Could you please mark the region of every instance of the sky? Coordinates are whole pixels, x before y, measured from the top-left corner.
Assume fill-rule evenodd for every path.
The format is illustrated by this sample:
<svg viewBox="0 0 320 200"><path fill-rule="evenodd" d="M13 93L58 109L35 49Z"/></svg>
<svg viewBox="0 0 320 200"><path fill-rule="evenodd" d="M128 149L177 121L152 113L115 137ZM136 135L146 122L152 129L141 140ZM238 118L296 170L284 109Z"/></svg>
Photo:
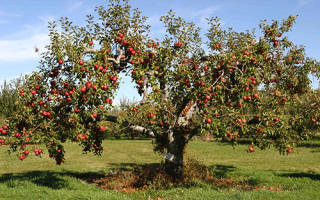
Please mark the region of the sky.
<svg viewBox="0 0 320 200"><path fill-rule="evenodd" d="M203 34L208 27L205 18L218 16L222 21L223 27L231 27L237 31L243 31L254 28L258 28L258 24L265 19L269 21L273 20L281 20L286 18L290 15L299 15L297 22L293 27L293 31L288 34L289 39L299 45L304 45L308 56L320 60L320 0L240 0L182 0L131 0L130 3L133 8L139 8L145 16L149 17L148 22L152 27L151 30L153 37L160 37L164 30L163 26L159 19L171 9L175 11L179 16L184 17L187 21L192 21L200 27L201 27ZM5 80L10 80L20 75L36 71L40 55L34 52L35 46L41 50L49 41L48 39L47 22L58 19L66 16L76 24L83 25L87 14L93 14L96 6L103 5L107 5L107 0L0 0L0 85ZM124 77L122 85L115 102L124 97L131 99L140 100L128 78ZM317 87L319 82L314 81L312 86Z"/></svg>

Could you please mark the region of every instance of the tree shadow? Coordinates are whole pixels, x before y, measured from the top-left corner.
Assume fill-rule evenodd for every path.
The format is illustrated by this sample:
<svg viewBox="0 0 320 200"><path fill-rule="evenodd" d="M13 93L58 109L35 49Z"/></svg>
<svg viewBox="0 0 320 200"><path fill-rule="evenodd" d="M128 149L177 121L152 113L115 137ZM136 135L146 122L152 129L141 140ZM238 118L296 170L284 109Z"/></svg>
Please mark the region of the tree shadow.
<svg viewBox="0 0 320 200"><path fill-rule="evenodd" d="M108 163L110 170L131 171L134 169L140 168L139 169L147 167L151 169L153 168L156 169L158 168L163 164L159 163L149 163L145 164L131 163ZM228 174L236 169L236 167L229 165L210 165L212 166L208 166L211 171L215 177L220 178L224 178L228 177Z"/></svg>
<svg viewBox="0 0 320 200"><path fill-rule="evenodd" d="M285 173L278 175L282 177L298 178L309 178L313 180L319 180L320 182L320 174L310 173L299 172L295 173Z"/></svg>
<svg viewBox="0 0 320 200"><path fill-rule="evenodd" d="M135 168L140 168L145 167L147 166L151 168L153 167L155 168L160 166L162 164L160 163L149 163L145 164L137 163L108 163L108 165L109 169L114 170L126 171L130 171Z"/></svg>
<svg viewBox="0 0 320 200"><path fill-rule="evenodd" d="M299 147L314 148L320 148L320 143L313 143L309 142L305 142L301 144L299 144Z"/></svg>
<svg viewBox="0 0 320 200"><path fill-rule="evenodd" d="M298 145L300 147L315 148L319 148L320 146L320 135L315 135L317 136L314 136L308 140L305 141Z"/></svg>
<svg viewBox="0 0 320 200"><path fill-rule="evenodd" d="M215 142L219 145L228 145L232 144L232 142L226 138L222 138L224 139L214 140L212 141ZM244 145L251 145L252 143L252 141L247 139L240 139L236 142L239 144Z"/></svg>
<svg viewBox="0 0 320 200"><path fill-rule="evenodd" d="M235 180L231 177L229 177L229 173L235 170L236 167L229 165L216 165L208 166L207 169L209 169L212 176L208 177L204 177L203 181L200 176L204 170L202 166L191 165L191 172L190 177L198 177L194 180L187 180L187 182L177 182L177 184L172 184L175 182L170 182L168 178L162 170L163 169L161 163L149 163L145 164L133 163L109 163L109 172L84 172L64 171L60 172L52 171L33 171L21 173L0 174L0 184L4 184L8 187L18 187L27 182L34 184L41 187L45 187L56 190L62 189L73 190L75 189L73 185L66 177L70 177L75 178L105 189L115 189L113 188L107 187L110 181L114 181L110 184L115 184L117 180L124 186L132 180L137 184L143 183L143 186L147 186L149 183L164 184L163 188L171 188L179 187L186 188L190 187L190 184L200 184L195 186L202 186L198 180L199 177L203 183L204 184L208 184L216 188L225 188L238 187L244 190L252 188L252 186L257 185L256 181L247 180L241 181Z"/></svg>
<svg viewBox="0 0 320 200"><path fill-rule="evenodd" d="M228 165L214 165L210 166L210 168L211 169L214 176L218 178L226 178L230 172L234 171L236 168L234 166Z"/></svg>
<svg viewBox="0 0 320 200"><path fill-rule="evenodd" d="M20 183L25 181L30 182L38 186L48 187L49 188L58 190L59 189L65 188L70 189L72 188L69 184L63 177L68 176L87 181L91 180L94 178L104 177L104 173L94 172L86 172L84 173L68 171L59 172L49 171L30 171L30 172L10 174L4 174L0 175L0 183L4 183L5 184L9 187L15 187L19 185Z"/></svg>

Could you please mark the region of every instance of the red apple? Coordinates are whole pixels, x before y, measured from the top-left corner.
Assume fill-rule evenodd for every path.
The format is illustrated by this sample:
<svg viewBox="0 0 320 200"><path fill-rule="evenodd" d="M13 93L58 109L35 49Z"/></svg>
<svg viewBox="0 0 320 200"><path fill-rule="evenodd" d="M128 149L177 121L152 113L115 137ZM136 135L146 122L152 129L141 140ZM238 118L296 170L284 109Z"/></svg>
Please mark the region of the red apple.
<svg viewBox="0 0 320 200"><path fill-rule="evenodd" d="M17 138L21 136L21 134L17 132L13 135L15 135L16 138L17 136Z"/></svg>
<svg viewBox="0 0 320 200"><path fill-rule="evenodd" d="M92 115L95 119L96 117L97 119L98 115L97 113L93 113Z"/></svg>
<svg viewBox="0 0 320 200"><path fill-rule="evenodd" d="M209 118L208 117L205 121L207 122L205 123L211 124L212 122L213 121Z"/></svg>
<svg viewBox="0 0 320 200"><path fill-rule="evenodd" d="M23 155L19 156L20 161L21 160L23 160L27 157L24 155Z"/></svg>
<svg viewBox="0 0 320 200"><path fill-rule="evenodd" d="M81 92L84 93L86 92L86 88L84 86L82 89L81 87Z"/></svg>
<svg viewBox="0 0 320 200"><path fill-rule="evenodd" d="M87 86L85 87L91 88L91 82L89 81L88 82L87 81L85 85Z"/></svg>
<svg viewBox="0 0 320 200"><path fill-rule="evenodd" d="M99 128L100 131L103 131L107 128L104 126L100 125Z"/></svg>

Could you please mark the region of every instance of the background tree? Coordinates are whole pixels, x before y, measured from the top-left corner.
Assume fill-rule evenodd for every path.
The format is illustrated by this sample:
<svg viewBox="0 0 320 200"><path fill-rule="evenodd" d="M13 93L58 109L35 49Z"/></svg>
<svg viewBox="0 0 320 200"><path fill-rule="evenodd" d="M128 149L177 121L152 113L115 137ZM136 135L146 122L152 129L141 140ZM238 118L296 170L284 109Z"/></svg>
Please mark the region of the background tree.
<svg viewBox="0 0 320 200"><path fill-rule="evenodd" d="M8 83L7 81L4 81L3 85L0 86L0 116L4 118L7 118L11 116L14 111L15 113L17 107L16 102L18 98L17 93L17 88L21 87L24 83L25 79L26 78L22 76L20 77L12 80Z"/></svg>
<svg viewBox="0 0 320 200"><path fill-rule="evenodd" d="M217 18L209 18L208 22L210 26L204 43L200 35L200 29L194 24L176 16L173 11L160 18L167 30L162 39L152 40L149 34L149 27L138 9L132 9L127 1L111 0L106 10L103 6L96 9L99 16L97 22L92 15L87 15L87 25L82 27L74 25L66 18L61 18L59 29L54 21L49 23L50 44L46 47L47 51L42 54L39 70L28 79L26 85L20 89L20 114L14 115L0 142L10 144L11 150L19 152L21 161L30 153L25 144L29 142L45 144L51 157L59 164L64 161L64 152L63 143L68 140L80 142L85 152L91 151L98 155L102 152L101 141L110 130L106 126L107 121L119 124L121 128L154 137L156 151L165 152L165 165L167 173L180 178L183 173L183 153L186 146L193 136L204 130L210 130L217 137L227 137L234 145L239 138L248 138L253 142L248 151L254 151L253 145L263 149L272 145L282 153L291 153L292 149L298 142L307 138L317 126L319 103L317 94L312 101L311 106L299 107L304 95L312 93L308 76L311 71L318 75L319 62L305 56L304 48L295 45L284 35L291 29L296 17L292 16L282 22L274 21L270 24L263 20L260 26L262 34L259 39L252 31L236 32L231 29L223 30ZM117 116L113 116L108 112L112 106L112 100L118 88L118 79L120 72L131 76L142 99L139 103ZM299 108L294 113L286 111L293 106ZM263 101L265 96L273 96L269 101ZM262 93L262 88L269 92Z"/></svg>

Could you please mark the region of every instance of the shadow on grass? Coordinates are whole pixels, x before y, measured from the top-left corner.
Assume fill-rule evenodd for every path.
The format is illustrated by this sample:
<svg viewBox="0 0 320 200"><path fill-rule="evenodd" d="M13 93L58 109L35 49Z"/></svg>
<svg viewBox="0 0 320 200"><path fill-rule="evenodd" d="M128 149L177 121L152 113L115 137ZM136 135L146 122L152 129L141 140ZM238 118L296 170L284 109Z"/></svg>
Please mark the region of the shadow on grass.
<svg viewBox="0 0 320 200"><path fill-rule="evenodd" d="M122 137L118 138L109 136L104 138L105 140L116 141L129 141L127 140L132 141L136 141L134 140L141 141L151 141L152 139L153 138L143 137L136 137L132 138L128 137Z"/></svg>
<svg viewBox="0 0 320 200"><path fill-rule="evenodd" d="M315 148L319 148L320 146L320 135L315 135L317 136L314 136L308 140L305 141L300 144L299 143L299 147Z"/></svg>
<svg viewBox="0 0 320 200"><path fill-rule="evenodd" d="M231 143L231 141L227 139L222 139L220 140L216 140L212 141L220 145L230 145ZM247 139L240 139L236 142L239 144L244 145L251 145L252 143L253 142Z"/></svg>
<svg viewBox="0 0 320 200"><path fill-rule="evenodd" d="M26 181L31 182L36 185L41 186L47 187L53 189L71 188L70 187L68 181L62 178L66 176L77 178L83 180L90 180L94 178L104 177L103 173L92 172L88 172L84 173L67 171L62 172L44 171L32 171L30 172L21 173L9 174L4 174L0 176L0 183L4 183L5 184L9 187L16 187L22 181Z"/></svg>
<svg viewBox="0 0 320 200"><path fill-rule="evenodd" d="M320 174L308 173L301 172L299 173L285 173L278 175L282 177L298 178L309 178L313 180L319 180L320 182Z"/></svg>
<svg viewBox="0 0 320 200"><path fill-rule="evenodd" d="M210 169L212 170L214 176L220 178L226 178L228 175L228 173L234 171L236 168L234 166L226 165L212 165L211 167L210 165Z"/></svg>
<svg viewBox="0 0 320 200"><path fill-rule="evenodd" d="M237 188L241 190L252 190L260 180L251 180L241 177L240 179L230 176L229 173L237 169L236 167L228 165L216 165L206 166L199 161L194 159L186 159L185 162L183 178L179 179L175 177L169 176L166 172L165 165L162 163L150 163L146 164L128 163L109 163L110 170L105 177L95 181L94 183L99 187L106 189L121 191L125 188L132 188L136 190L140 190L151 189L155 190L160 189L165 190L175 188L205 187L209 187L212 189L217 189L222 188L224 189Z"/></svg>
<svg viewBox="0 0 320 200"><path fill-rule="evenodd" d="M319 143L305 142L299 145L299 147L316 148L319 148L320 146L320 141Z"/></svg>
<svg viewBox="0 0 320 200"><path fill-rule="evenodd" d="M162 164L158 163L150 163L146 164L128 163L108 163L108 166L109 164L111 170L130 171L131 171L136 168L142 168L147 167L152 169L152 168L156 169L157 168ZM210 165L212 166L208 166L212 172L215 177L220 178L224 178L228 177L228 174L236 169L234 166L228 165Z"/></svg>
<svg viewBox="0 0 320 200"><path fill-rule="evenodd" d="M108 166L110 170L114 170L127 171L131 171L136 168L141 168L145 167L156 168L160 166L162 164L160 163L149 163L145 164L131 163L108 163Z"/></svg>
<svg viewBox="0 0 320 200"><path fill-rule="evenodd" d="M60 172L52 171L33 171L21 173L7 174L0 175L0 184L4 184L12 188L21 186L25 181L41 187L47 187L55 190L64 189L72 190L73 187L70 181L66 177L70 177L78 179L105 189L114 189L106 187L111 181L117 180L123 182L126 187L130 178L132 178L133 183L141 184L142 186L146 186L150 183L155 185L155 187L163 184L163 189L168 184L168 180L165 175L160 163L136 164L138 163L109 163L110 171L106 174L103 172L83 172L64 171ZM204 183L211 185L215 187L224 188L238 187L244 190L250 190L252 186L257 184L249 180L240 182L229 177L229 173L237 169L233 166L223 165L214 165L207 167L203 166L199 163L189 163L188 170L187 170L190 174L186 175L190 178L190 183L197 183L192 180L202 179L200 180ZM189 187L189 183L181 183L171 186L173 187ZM213 174L209 178L205 176L201 178L201 176L206 172L206 168L210 170L210 174Z"/></svg>

